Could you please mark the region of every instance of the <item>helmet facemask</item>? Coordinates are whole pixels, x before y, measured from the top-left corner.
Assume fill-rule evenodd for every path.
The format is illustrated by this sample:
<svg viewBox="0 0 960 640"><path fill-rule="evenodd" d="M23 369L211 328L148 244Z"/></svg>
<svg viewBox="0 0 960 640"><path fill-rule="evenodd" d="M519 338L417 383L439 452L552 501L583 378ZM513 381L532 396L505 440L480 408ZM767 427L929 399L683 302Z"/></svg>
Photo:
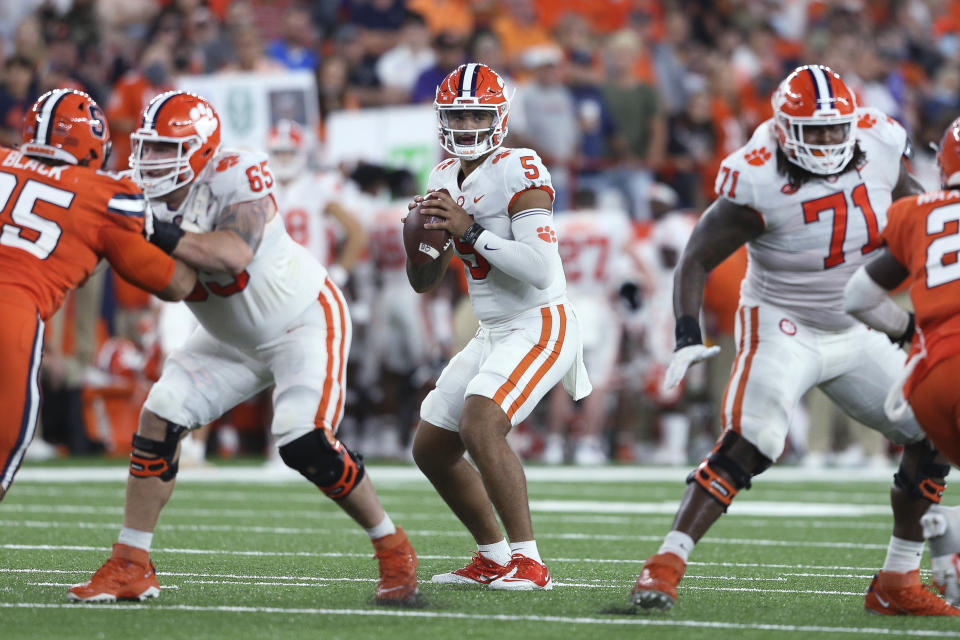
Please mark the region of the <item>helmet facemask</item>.
<svg viewBox="0 0 960 640"><path fill-rule="evenodd" d="M435 105L438 117L440 141L443 148L453 155L467 159L474 159L501 146L507 134L506 117L509 107L509 102L499 105L491 105L467 104ZM491 123L487 128L473 129L452 128L450 116L459 111L480 111L492 113Z"/></svg>
<svg viewBox="0 0 960 640"><path fill-rule="evenodd" d="M193 155L203 144L199 136L177 137L158 136L155 130L140 129L130 135L134 146L129 159L134 181L139 185L148 198L156 198L168 194L193 181L196 176L190 162ZM176 153L156 153L157 149L162 148L159 144L176 146ZM151 154L150 146L158 147ZM149 157L156 155L160 157Z"/></svg>
<svg viewBox="0 0 960 640"><path fill-rule="evenodd" d="M790 116L783 113L776 113L776 125L781 147L791 162L812 173L819 175L831 175L840 172L853 157L856 140L853 134L855 114L826 117L821 116L807 117ZM813 144L805 141L805 128L829 126L840 125L844 127L844 140L836 144Z"/></svg>

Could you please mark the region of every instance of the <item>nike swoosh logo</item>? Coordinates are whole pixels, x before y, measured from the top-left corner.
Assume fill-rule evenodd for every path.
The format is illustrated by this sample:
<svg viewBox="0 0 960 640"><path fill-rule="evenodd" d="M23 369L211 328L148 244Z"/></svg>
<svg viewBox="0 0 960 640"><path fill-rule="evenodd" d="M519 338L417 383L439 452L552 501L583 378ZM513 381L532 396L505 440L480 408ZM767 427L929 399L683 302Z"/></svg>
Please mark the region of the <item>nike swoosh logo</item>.
<svg viewBox="0 0 960 640"><path fill-rule="evenodd" d="M490 251L498 250L500 248L492 248L488 246L485 242L484 247L484 249Z"/></svg>
<svg viewBox="0 0 960 640"><path fill-rule="evenodd" d="M487 194L483 194L477 197L474 197L473 201L475 202L473 203L477 203Z"/></svg>
<svg viewBox="0 0 960 640"><path fill-rule="evenodd" d="M393 588L382 589L381 588L380 593L387 593L401 589L402 589L406 588L405 584L400 586L392 587Z"/></svg>
<svg viewBox="0 0 960 640"><path fill-rule="evenodd" d="M889 602L885 600L877 594L875 592L875 595L877 599L883 607L888 608L889 608L890 604Z"/></svg>

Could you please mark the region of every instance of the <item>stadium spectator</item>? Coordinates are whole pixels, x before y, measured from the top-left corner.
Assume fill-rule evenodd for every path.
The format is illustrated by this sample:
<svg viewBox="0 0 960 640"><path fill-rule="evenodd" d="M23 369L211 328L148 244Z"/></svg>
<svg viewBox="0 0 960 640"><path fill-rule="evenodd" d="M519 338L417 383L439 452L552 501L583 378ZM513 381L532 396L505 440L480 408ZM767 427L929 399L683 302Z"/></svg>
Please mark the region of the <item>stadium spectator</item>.
<svg viewBox="0 0 960 640"><path fill-rule="evenodd" d="M625 143L614 151L618 165L611 169L610 178L623 192L633 217L642 220L649 219L648 189L663 158L666 128L656 87L650 82L649 67L640 38L632 30L621 30L611 37L607 44L608 67L604 93L616 125Z"/></svg>
<svg viewBox="0 0 960 640"><path fill-rule="evenodd" d="M309 12L305 6L297 4L287 9L283 16L281 37L271 41L266 49L267 56L279 62L289 69L300 69L313 71L317 68L318 58L316 47L317 34Z"/></svg>
<svg viewBox="0 0 960 640"><path fill-rule="evenodd" d="M441 32L433 38L434 63L420 73L413 87L410 97L410 103L432 103L435 97L436 89L441 83L449 69L454 68L464 62L465 51L463 38L454 32ZM474 57L470 61L480 61Z"/></svg>
<svg viewBox="0 0 960 640"><path fill-rule="evenodd" d="M36 94L36 80L33 61L25 55L15 54L6 59L4 66L4 74L0 88L0 144L9 147L16 146L20 141L23 118L30 107Z"/></svg>
<svg viewBox="0 0 960 640"><path fill-rule="evenodd" d="M128 168L128 160L131 150L129 136L138 125L143 109L153 96L173 88L172 81L172 60L170 49L161 41L156 41L146 48L141 56L139 69L128 72L114 85L110 100L107 104L107 113L113 132L112 169L121 170Z"/></svg>
<svg viewBox="0 0 960 640"><path fill-rule="evenodd" d="M407 102L421 72L433 65L435 61L435 55L429 44L429 35L424 18L419 13L407 12L399 33L399 39L396 45L381 55L376 64L377 75L381 85L392 93L391 99L400 102Z"/></svg>

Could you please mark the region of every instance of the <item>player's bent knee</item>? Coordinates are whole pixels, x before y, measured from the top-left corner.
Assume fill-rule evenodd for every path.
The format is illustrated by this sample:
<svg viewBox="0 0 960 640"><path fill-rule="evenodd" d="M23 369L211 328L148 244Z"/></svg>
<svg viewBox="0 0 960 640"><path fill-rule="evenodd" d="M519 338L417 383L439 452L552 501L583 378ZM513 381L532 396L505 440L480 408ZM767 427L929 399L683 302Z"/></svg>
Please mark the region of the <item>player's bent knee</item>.
<svg viewBox="0 0 960 640"><path fill-rule="evenodd" d="M278 451L285 464L298 472L315 485L330 498L339 500L347 497L363 478L365 472L362 456L351 451L338 440L331 441L323 429L317 429L280 447Z"/></svg>
<svg viewBox="0 0 960 640"><path fill-rule="evenodd" d="M894 476L894 486L904 492L912 499L924 499L934 504L939 504L946 488L945 477L950 473L950 465L937 462L938 452L927 440L906 445L898 470Z"/></svg>
<svg viewBox="0 0 960 640"><path fill-rule="evenodd" d="M165 482L169 482L176 477L178 470L177 450L180 438L187 428L170 422L165 422L165 435L162 440L146 437L138 433L133 436L132 444L133 448L130 458L130 475L139 478L149 478L156 477Z"/></svg>
<svg viewBox="0 0 960 640"><path fill-rule="evenodd" d="M722 506L725 511L739 491L745 488L749 489L751 485L751 478L763 472L772 464L772 460L765 456L753 445L733 431L726 431L711 453L687 478L687 484L695 482Z"/></svg>

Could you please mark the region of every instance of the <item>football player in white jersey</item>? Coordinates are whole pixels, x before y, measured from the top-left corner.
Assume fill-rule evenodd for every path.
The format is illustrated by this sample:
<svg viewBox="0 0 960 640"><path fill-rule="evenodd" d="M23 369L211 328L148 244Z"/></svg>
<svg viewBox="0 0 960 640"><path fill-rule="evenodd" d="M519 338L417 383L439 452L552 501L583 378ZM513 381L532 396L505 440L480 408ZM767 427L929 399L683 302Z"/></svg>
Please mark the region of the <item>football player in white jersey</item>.
<svg viewBox="0 0 960 640"><path fill-rule="evenodd" d="M299 124L291 120L281 120L272 127L267 142L270 166L278 184L274 194L288 233L292 239L308 249L315 258L327 267L327 272L337 286L343 287L351 270L360 258L366 246L366 232L358 219L343 206L344 192L344 181L337 171L314 172L309 168L306 137ZM341 234L329 224L328 215L339 224L343 237L343 247L334 258L333 240Z"/></svg>
<svg viewBox="0 0 960 640"><path fill-rule="evenodd" d="M381 506L360 456L346 448L335 435L342 416L345 388L345 363L351 336L350 318L342 295L321 264L287 235L273 196L274 180L264 153L220 149L220 120L210 104L199 96L177 90L156 96L146 107L140 127L132 135L131 165L135 179L147 195L155 217L148 236L157 246L198 269L198 284L186 302L200 324L184 345L169 356L141 411L139 429L133 440L123 527L112 555L87 583L68 590L70 601L112 602L118 599L143 599L160 595L149 551L160 511L173 492L178 466L179 442L184 434L213 420L237 404L273 384L274 415L271 429L284 462L316 485L369 533L381 568L376 598L381 603L405 603L416 598L416 556L401 528L395 526Z"/></svg>
<svg viewBox="0 0 960 640"><path fill-rule="evenodd" d="M455 250L466 266L470 301L481 326L473 340L449 362L422 406L413 448L414 460L476 540L478 551L466 567L432 577L434 582L477 585L498 589L535 590L552 588L550 574L539 555L532 528L523 469L506 436L560 380L577 400L591 390L582 364L579 323L565 295L566 287L551 210L553 193L548 172L534 150L501 148L507 129L509 102L502 79L486 65L470 63L453 70L437 89L435 104L442 147L456 157L441 162L429 175L427 198L415 197L422 214L442 219L424 227L447 230L452 237L452 247L420 269L407 262L409 282L420 293L437 286ZM508 544L494 514L494 507L504 523ZM463 456L468 451L477 469Z"/></svg>
<svg viewBox="0 0 960 640"><path fill-rule="evenodd" d="M629 263L627 248L632 235L630 219L624 211L617 209L597 209L593 191L578 191L574 196L574 211L556 213L555 220L569 298L580 320L585 365L594 391L584 400L581 412L576 410L568 395L558 386L550 393L547 418L549 430L542 460L550 465L564 462L565 448L564 435L575 418L579 422L579 435L573 450L573 463L582 465L601 464L608 460L607 444L604 440L608 392L612 382L620 349L623 326L616 304L620 285L628 279Z"/></svg>
<svg viewBox="0 0 960 640"><path fill-rule="evenodd" d="M810 65L797 68L784 79L772 97L774 118L759 125L747 144L724 159L714 187L718 196L698 222L675 272L674 299L676 349L665 376L665 386L676 386L690 364L712 357L720 347L704 347L698 321L707 273L745 243L750 261L741 290L736 330L739 348L721 408L724 431L713 451L689 476L687 488L672 527L658 552L647 560L632 592L631 601L643 608L670 609L693 546L726 510L733 498L782 454L788 427L788 417L804 392L816 385L847 413L905 448L891 491L894 525L885 563L866 593L865 608L879 614L956 615L958 611L922 587L918 573L924 542L920 518L931 504L939 502L950 465L928 442L911 414L897 422L889 420L883 410L885 394L904 366L905 354L882 333L871 331L844 312L843 291L848 277L877 249L891 199L922 191L901 160L910 152L905 130L875 108L858 108L850 88L828 67Z"/></svg>

